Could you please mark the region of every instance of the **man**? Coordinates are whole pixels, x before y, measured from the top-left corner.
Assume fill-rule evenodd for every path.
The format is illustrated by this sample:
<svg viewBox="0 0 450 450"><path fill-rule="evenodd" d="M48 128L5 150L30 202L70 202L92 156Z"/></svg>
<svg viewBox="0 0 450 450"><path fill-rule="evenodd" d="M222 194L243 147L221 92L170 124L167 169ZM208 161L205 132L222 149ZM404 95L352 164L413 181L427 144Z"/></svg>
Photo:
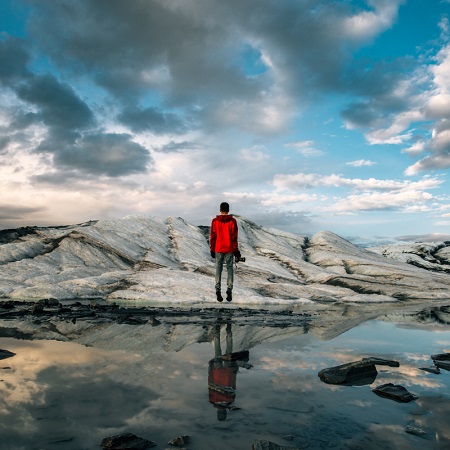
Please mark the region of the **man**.
<svg viewBox="0 0 450 450"><path fill-rule="evenodd" d="M210 232L210 249L212 258L216 258L216 268L215 285L217 300L222 303L223 299L221 292L221 280L223 265L226 264L228 276L227 277L227 282L226 301L232 301L232 294L234 273L233 269L234 255L240 257L240 253L238 249L238 226L235 218L229 214L229 204L225 202L220 203L220 215L217 215L212 221Z"/></svg>

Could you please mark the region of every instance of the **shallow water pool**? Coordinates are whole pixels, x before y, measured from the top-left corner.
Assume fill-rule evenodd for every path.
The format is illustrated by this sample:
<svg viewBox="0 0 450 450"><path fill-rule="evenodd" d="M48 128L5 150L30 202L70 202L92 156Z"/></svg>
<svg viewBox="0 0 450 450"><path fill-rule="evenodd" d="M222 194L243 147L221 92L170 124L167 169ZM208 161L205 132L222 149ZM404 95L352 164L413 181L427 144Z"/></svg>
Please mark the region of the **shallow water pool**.
<svg viewBox="0 0 450 450"><path fill-rule="evenodd" d="M321 340L306 329L259 326L248 327L224 318L212 325L174 325L169 329L147 328L153 336L145 341L146 327L126 325L114 329L116 333L123 332L123 349L97 336L96 346L49 340L21 340L0 337L0 348L16 353L14 357L0 360L0 446L1 450L32 449L99 449L103 437L126 432L157 442L156 450L169 448L168 441L180 435L190 435L189 450L223 449L250 450L255 439L265 439L286 447L316 449L450 449L450 372L442 370L441 374L431 374L418 368L432 366L431 354L450 352L450 325L445 322L411 320L401 323L388 317L365 322L330 340ZM359 360L371 356L397 360L401 367L377 366L379 374L372 383L360 386L337 386L323 383L317 375L321 369ZM221 366L226 382L235 389L218 397L211 394L211 371L221 354L249 350L248 356ZM371 389L385 383L399 384L420 397L415 401L403 404L375 395ZM409 424L426 433L420 437L404 430ZM210 400L219 400L224 403L213 405Z"/></svg>

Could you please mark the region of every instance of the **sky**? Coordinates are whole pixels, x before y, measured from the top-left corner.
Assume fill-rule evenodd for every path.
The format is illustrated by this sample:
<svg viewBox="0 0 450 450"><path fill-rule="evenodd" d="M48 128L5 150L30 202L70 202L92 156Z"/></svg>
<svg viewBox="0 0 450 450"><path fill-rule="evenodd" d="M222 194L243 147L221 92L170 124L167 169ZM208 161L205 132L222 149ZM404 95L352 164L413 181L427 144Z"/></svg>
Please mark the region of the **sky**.
<svg viewBox="0 0 450 450"><path fill-rule="evenodd" d="M326 229L364 246L406 240L450 240L450 0L76 0L0 0L0 229L28 226L62 225L132 215L176 216L198 225L208 225L223 201L230 202L231 211L261 225L307 235Z"/></svg>

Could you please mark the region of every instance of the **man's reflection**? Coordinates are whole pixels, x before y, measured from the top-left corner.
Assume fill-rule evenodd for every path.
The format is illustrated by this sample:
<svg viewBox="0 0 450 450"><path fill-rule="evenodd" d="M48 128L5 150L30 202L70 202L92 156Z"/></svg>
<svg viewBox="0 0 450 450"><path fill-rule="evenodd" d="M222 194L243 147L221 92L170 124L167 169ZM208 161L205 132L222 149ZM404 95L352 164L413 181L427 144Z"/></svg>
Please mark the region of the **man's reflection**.
<svg viewBox="0 0 450 450"><path fill-rule="evenodd" d="M208 380L209 400L217 410L217 416L218 420L222 421L226 419L228 410L233 408L233 404L236 396L236 378L239 367L239 360L248 361L249 352L245 351L233 353L233 343L231 323L226 323L226 352L222 354L221 343L221 325L216 323L213 330L215 357L209 361ZM251 367L247 365L247 368Z"/></svg>

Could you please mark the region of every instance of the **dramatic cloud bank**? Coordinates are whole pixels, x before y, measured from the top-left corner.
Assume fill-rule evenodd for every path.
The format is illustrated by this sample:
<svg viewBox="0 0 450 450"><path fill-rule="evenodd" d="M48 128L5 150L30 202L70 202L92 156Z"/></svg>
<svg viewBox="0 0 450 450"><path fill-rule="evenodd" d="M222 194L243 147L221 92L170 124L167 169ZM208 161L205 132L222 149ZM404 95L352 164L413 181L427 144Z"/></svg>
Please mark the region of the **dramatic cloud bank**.
<svg viewBox="0 0 450 450"><path fill-rule="evenodd" d="M204 0L79 0L4 0L0 42L0 155L3 161L0 170L0 228L76 222L131 214L179 215L198 223L208 223L222 200L229 199L235 212L260 222L300 233L312 233L321 228L361 236L415 235L444 232L450 207L446 170L450 167L450 52L448 4L420 5L414 0L342 0L338 1Z"/></svg>

